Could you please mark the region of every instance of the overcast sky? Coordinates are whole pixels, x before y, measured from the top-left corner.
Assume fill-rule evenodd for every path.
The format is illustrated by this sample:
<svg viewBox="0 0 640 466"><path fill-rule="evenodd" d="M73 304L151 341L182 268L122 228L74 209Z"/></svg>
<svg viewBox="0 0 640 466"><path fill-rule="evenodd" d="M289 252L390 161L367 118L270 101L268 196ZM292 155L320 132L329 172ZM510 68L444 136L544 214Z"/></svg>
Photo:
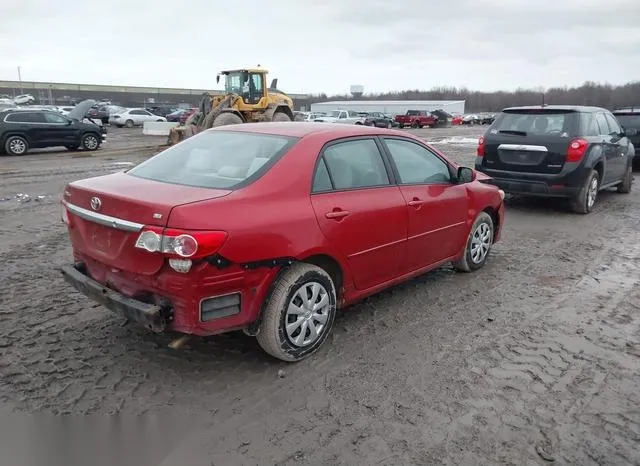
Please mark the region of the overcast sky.
<svg viewBox="0 0 640 466"><path fill-rule="evenodd" d="M473 89L488 90L577 85L587 80L618 84L640 79L640 0L321 0L151 0L0 0L0 79L17 80L17 66L21 66L23 80L214 89L217 70L261 64L279 79L278 87L288 92L347 93L351 84L362 84L367 92L430 88L434 86L466 86Z"/></svg>

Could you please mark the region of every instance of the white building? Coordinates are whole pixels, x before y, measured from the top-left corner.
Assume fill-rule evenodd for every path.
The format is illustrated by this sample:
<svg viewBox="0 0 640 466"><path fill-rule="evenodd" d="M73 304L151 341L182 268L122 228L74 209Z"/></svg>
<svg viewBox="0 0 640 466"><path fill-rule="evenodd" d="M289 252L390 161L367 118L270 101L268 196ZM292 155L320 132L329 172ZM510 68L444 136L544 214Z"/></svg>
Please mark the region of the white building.
<svg viewBox="0 0 640 466"><path fill-rule="evenodd" d="M400 114L404 114L409 110L422 110L426 111L443 110L451 114L464 114L465 110L465 100L445 101L426 101L422 100L416 101L399 100L395 101L376 101L350 100L348 101L335 101L316 103L311 104L311 112L325 112L333 110L350 110L358 112L381 112L393 115Z"/></svg>

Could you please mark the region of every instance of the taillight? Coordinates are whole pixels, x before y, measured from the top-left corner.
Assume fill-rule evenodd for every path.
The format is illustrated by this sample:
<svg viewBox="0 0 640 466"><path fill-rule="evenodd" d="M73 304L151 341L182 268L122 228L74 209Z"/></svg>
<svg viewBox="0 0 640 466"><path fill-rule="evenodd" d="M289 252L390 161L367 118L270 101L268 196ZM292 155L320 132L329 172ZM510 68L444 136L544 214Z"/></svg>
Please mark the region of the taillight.
<svg viewBox="0 0 640 466"><path fill-rule="evenodd" d="M172 257L197 259L211 255L218 251L226 239L228 233L221 231L185 231L177 229L163 229L159 227L146 226L143 230L136 241L135 247L146 250L152 253L160 253Z"/></svg>
<svg viewBox="0 0 640 466"><path fill-rule="evenodd" d="M485 140L484 136L481 136L478 141L477 154L477 156L482 157L484 157L485 153Z"/></svg>
<svg viewBox="0 0 640 466"><path fill-rule="evenodd" d="M588 140L577 138L570 141L566 156L566 162L579 162L584 155L588 146Z"/></svg>

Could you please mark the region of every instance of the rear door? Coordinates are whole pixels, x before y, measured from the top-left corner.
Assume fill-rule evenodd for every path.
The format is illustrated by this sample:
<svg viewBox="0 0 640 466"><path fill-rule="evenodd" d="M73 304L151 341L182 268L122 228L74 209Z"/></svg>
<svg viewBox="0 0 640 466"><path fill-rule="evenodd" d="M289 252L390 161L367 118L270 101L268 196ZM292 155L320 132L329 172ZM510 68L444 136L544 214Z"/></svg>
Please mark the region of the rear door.
<svg viewBox="0 0 640 466"><path fill-rule="evenodd" d="M605 159L605 168L602 183L604 184L609 183L618 179L621 177L621 167L618 152L618 148L610 127L604 112L596 112L595 117L597 125Z"/></svg>
<svg viewBox="0 0 640 466"><path fill-rule="evenodd" d="M393 137L385 137L383 140L398 175L398 183L406 204L408 215L408 235L405 267L408 272L433 264L457 255L463 248L467 238L468 230L467 220L469 202L465 185L453 184L448 163L426 147L407 138Z"/></svg>
<svg viewBox="0 0 640 466"><path fill-rule="evenodd" d="M312 203L321 231L346 260L354 278L355 286L362 291L398 276L405 258L407 231L407 208L399 188L393 184L389 170L383 159L375 138L350 138L332 142L323 149L317 164L311 198Z"/></svg>
<svg viewBox="0 0 640 466"><path fill-rule="evenodd" d="M621 178L626 174L628 165L628 139L624 136L622 136L623 130L620 124L611 113L605 112L605 117L609 126L610 131L611 143L614 147L615 155L615 166L614 181L615 181Z"/></svg>
<svg viewBox="0 0 640 466"><path fill-rule="evenodd" d="M569 109L520 109L508 110L501 113L485 136L485 155L482 163L488 169L515 172L550 174L559 173L563 168L570 140L577 135L579 128L579 113Z"/></svg>

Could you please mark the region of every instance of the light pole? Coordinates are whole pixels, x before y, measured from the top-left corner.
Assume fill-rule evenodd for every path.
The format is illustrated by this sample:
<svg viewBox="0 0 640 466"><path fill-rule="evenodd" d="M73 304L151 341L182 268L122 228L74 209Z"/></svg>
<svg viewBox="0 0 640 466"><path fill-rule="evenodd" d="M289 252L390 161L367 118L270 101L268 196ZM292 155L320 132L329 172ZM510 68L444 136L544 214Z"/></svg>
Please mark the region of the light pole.
<svg viewBox="0 0 640 466"><path fill-rule="evenodd" d="M19 81L20 85L20 89L21 95L24 94L22 83L21 74L21 70L19 65L17 68Z"/></svg>

